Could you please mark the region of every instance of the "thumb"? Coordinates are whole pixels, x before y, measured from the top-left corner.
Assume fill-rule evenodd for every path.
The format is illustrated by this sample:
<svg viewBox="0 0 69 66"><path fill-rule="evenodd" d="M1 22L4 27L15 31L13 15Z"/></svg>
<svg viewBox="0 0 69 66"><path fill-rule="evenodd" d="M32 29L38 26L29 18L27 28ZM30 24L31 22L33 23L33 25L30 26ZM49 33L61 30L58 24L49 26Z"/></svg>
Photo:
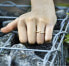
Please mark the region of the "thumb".
<svg viewBox="0 0 69 66"><path fill-rule="evenodd" d="M1 31L4 33L7 33L11 31L17 27L17 23L18 19L16 19L10 23L6 26L2 28L1 27Z"/></svg>

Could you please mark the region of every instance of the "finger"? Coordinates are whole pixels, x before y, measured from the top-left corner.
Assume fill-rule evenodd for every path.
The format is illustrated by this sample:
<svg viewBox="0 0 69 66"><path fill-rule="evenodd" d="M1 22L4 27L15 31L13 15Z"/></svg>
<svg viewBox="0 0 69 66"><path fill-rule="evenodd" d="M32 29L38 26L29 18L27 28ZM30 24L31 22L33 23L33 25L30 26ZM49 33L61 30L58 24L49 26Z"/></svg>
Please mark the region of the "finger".
<svg viewBox="0 0 69 66"><path fill-rule="evenodd" d="M30 44L34 44L36 41L36 24L35 19L29 19L27 25L27 31L28 37L28 41Z"/></svg>
<svg viewBox="0 0 69 66"><path fill-rule="evenodd" d="M44 38L45 26L46 25L40 22L37 26L37 43L39 44L43 44L45 39Z"/></svg>
<svg viewBox="0 0 69 66"><path fill-rule="evenodd" d="M26 43L27 41L27 33L25 21L26 20L22 19L20 21L19 19L18 25L18 29L19 39L21 43Z"/></svg>
<svg viewBox="0 0 69 66"><path fill-rule="evenodd" d="M45 41L50 42L52 38L52 35L54 26L48 25L46 26L45 35Z"/></svg>
<svg viewBox="0 0 69 66"><path fill-rule="evenodd" d="M18 19L16 19L10 23L5 27L1 28L1 30L3 33L7 33L11 31L17 27L17 25Z"/></svg>

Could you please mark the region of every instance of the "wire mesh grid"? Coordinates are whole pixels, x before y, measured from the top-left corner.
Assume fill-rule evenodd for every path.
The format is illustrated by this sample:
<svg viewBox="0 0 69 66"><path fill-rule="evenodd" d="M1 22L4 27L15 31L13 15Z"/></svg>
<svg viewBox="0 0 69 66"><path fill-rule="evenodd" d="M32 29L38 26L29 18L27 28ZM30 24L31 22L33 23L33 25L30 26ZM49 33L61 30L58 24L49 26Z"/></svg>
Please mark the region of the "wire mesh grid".
<svg viewBox="0 0 69 66"><path fill-rule="evenodd" d="M67 31L69 24L68 15L66 14L66 17L63 19L59 19L58 18L57 23L59 20L61 25L59 30L54 30L52 44L52 46L50 50L44 50L32 49L28 49L16 48L6 47L6 46L11 39L14 35L13 33L6 42L5 42L3 47L0 47L0 54L4 49L11 50L18 50L31 51L45 52L46 52L45 57L44 55L44 59L41 59L42 63L43 61L42 66L66 66L66 63L63 61L65 60L64 56L63 45L63 41L64 37L67 32ZM2 3L1 2L0 7L13 7L20 8L23 7L21 8L26 7L30 7L30 5L18 5L10 1L7 1ZM7 18L11 19L14 19L18 17L3 16L0 16L0 19L4 19L2 18L9 19ZM69 9L68 8L66 12L67 14L69 10ZM12 31L14 33L18 33L16 31ZM10 4L5 4L8 3ZM59 27L59 26L58 25L58 27Z"/></svg>

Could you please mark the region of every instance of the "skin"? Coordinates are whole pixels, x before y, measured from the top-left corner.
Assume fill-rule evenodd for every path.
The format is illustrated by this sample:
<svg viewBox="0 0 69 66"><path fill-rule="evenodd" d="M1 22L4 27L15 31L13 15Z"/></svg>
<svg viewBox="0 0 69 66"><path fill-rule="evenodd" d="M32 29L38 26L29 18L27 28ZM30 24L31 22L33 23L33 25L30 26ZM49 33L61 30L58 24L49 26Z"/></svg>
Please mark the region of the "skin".
<svg viewBox="0 0 69 66"><path fill-rule="evenodd" d="M22 15L18 18L16 19L12 22L7 25L7 26L2 28L1 30L3 33L7 33L15 29L16 28L18 28L19 39L21 43L24 43L29 42L29 44L35 44L37 41L37 44L42 44L46 41L47 43L47 41L51 41L52 37L53 29L55 25L57 18L56 19L55 9L54 5L53 0L31 0L32 8L31 6L31 11L27 13Z"/></svg>

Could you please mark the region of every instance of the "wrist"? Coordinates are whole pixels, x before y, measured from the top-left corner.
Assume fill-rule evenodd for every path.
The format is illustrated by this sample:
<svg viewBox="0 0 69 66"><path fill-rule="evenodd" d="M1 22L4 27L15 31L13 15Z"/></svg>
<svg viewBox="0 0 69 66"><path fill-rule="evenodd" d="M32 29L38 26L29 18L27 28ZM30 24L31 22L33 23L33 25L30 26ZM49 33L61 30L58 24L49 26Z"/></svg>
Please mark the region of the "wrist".
<svg viewBox="0 0 69 66"><path fill-rule="evenodd" d="M41 8L41 11L44 7L44 9L49 7L50 6L54 6L53 0L31 0L31 6L32 4L31 9L34 10L40 10Z"/></svg>

